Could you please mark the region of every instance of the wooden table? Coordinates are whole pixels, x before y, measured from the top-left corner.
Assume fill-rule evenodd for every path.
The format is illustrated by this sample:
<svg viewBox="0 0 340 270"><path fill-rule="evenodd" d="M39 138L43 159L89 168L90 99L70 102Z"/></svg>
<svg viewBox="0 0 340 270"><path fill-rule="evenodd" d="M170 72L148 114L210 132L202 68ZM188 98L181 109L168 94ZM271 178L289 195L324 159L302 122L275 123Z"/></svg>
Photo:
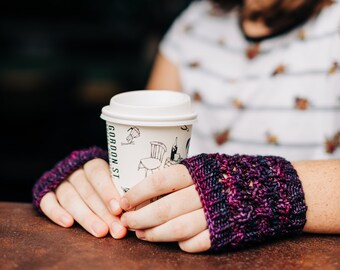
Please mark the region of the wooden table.
<svg viewBox="0 0 340 270"><path fill-rule="evenodd" d="M97 240L77 225L67 230L55 225L47 219L35 213L30 204L1 202L0 207L0 269L4 270L11 269L96 269L121 269L125 270L142 269L192 269L196 270L225 269L340 269L340 236L305 234L297 237L271 242L252 248L218 254L189 254L181 251L176 244L163 243L161 244L149 243L138 240L132 232L124 240L116 240L108 236Z"/></svg>

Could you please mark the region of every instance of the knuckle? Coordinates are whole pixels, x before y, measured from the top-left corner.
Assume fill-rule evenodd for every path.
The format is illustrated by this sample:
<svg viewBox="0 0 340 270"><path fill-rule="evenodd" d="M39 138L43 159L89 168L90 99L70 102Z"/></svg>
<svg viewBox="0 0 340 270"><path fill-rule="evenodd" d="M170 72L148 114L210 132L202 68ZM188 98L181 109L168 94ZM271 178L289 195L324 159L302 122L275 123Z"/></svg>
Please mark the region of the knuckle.
<svg viewBox="0 0 340 270"><path fill-rule="evenodd" d="M91 160L90 160L84 164L86 165L84 166L98 166L98 165L102 166L106 166L107 164L108 163L104 160L100 158L95 158Z"/></svg>
<svg viewBox="0 0 340 270"><path fill-rule="evenodd" d="M183 180L186 180L186 182L194 183L193 182L192 178L187 168L182 164L177 164L176 167L177 165L176 171L177 169L180 176L181 176Z"/></svg>
<svg viewBox="0 0 340 270"><path fill-rule="evenodd" d="M74 185L74 186L78 186L80 183L86 179L84 170L83 169L79 169L74 172L68 177L68 181Z"/></svg>
<svg viewBox="0 0 340 270"><path fill-rule="evenodd" d="M65 182L64 182L56 189L55 193L57 198L61 205L63 205L63 206L72 204L74 199L74 193L72 188L70 184L68 184Z"/></svg>
<svg viewBox="0 0 340 270"><path fill-rule="evenodd" d="M93 179L99 176L101 176L109 174L109 169L107 163L103 160L97 158L90 161L85 164L84 167L85 174L90 178L88 179Z"/></svg>
<svg viewBox="0 0 340 270"><path fill-rule="evenodd" d="M96 194L93 190L86 187L82 187L77 190L78 192L85 202L91 202L95 200L97 195Z"/></svg>
<svg viewBox="0 0 340 270"><path fill-rule="evenodd" d="M109 211L105 206L106 205L99 205L95 212L102 220L108 224L112 223L114 219L114 216L111 215Z"/></svg>
<svg viewBox="0 0 340 270"><path fill-rule="evenodd" d="M188 235L187 227L182 225L181 223L174 223L176 224L172 224L171 230L171 234L175 236L176 236L176 238L180 240L185 239L189 236Z"/></svg>
<svg viewBox="0 0 340 270"><path fill-rule="evenodd" d="M138 224L136 220L133 216L129 215L126 215L125 217L127 224L130 228L137 228Z"/></svg>
<svg viewBox="0 0 340 270"><path fill-rule="evenodd" d="M163 189L165 184L165 178L162 172L158 172L156 173L151 175L150 178L151 186L152 190L157 191L159 191Z"/></svg>
<svg viewBox="0 0 340 270"><path fill-rule="evenodd" d="M80 196L85 202L91 202L95 200L97 196L97 195L93 189L90 184L87 183L88 179L86 178L84 170L78 170L69 177L68 181L69 181Z"/></svg>
<svg viewBox="0 0 340 270"><path fill-rule="evenodd" d="M164 222L168 221L170 217L171 207L171 205L170 204L163 201L158 201L156 205L156 216L159 221Z"/></svg>

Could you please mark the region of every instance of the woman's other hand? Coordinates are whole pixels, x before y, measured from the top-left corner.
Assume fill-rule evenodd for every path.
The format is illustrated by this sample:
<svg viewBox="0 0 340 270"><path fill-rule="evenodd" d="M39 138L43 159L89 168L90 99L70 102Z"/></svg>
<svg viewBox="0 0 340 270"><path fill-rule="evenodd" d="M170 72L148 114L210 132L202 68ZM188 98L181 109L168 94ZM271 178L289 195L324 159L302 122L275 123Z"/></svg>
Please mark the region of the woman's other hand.
<svg viewBox="0 0 340 270"><path fill-rule="evenodd" d="M119 215L120 213L111 209L116 209L120 196L113 184L110 175L109 166L106 161L98 158L88 162L81 168L77 170L61 183L55 191L47 193L41 200L40 207L44 214L57 224L63 227L69 227L73 225L74 221L78 222L83 228L96 237L101 237L106 236L108 232L116 239L122 238L126 235L127 229L121 225Z"/></svg>

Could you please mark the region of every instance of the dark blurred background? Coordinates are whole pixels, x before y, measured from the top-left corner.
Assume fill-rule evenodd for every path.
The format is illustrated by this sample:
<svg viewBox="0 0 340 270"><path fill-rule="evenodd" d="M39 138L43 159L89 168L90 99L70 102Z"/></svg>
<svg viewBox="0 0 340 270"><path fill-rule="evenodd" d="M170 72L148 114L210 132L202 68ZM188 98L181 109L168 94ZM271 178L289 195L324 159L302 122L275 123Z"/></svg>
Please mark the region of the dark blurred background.
<svg viewBox="0 0 340 270"><path fill-rule="evenodd" d="M159 41L177 15L189 4L190 0L109 0L89 1L83 0L21 1L0 1L0 112L1 125L0 134L1 143L0 162L1 166L0 177L0 200L30 202L33 183L47 170L73 150L95 145L106 147L105 124L99 117L101 108L108 103L111 96L120 92L141 89L145 86Z"/></svg>

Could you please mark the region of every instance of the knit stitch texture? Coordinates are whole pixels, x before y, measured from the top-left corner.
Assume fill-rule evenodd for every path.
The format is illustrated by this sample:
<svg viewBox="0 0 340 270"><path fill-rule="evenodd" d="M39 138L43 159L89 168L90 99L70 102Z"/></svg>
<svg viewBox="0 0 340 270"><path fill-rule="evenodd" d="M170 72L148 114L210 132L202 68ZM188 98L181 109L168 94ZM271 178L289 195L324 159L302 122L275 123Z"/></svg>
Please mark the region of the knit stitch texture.
<svg viewBox="0 0 340 270"><path fill-rule="evenodd" d="M86 149L74 151L67 157L61 161L57 163L53 169L44 173L40 178L35 184L33 188L33 204L37 211L41 213L40 204L41 200L44 195L50 191L55 190L63 180L67 178L71 174L86 163L86 162L95 158L100 158L108 161L108 155L107 151L95 146Z"/></svg>
<svg viewBox="0 0 340 270"><path fill-rule="evenodd" d="M263 241L270 238L288 235L302 230L306 222L306 214L307 208L301 183L296 172L291 163L281 157L269 156L260 156L213 154L201 154L180 162L187 167L194 181L204 209L209 229L211 242L211 250L218 251L246 246Z"/></svg>

